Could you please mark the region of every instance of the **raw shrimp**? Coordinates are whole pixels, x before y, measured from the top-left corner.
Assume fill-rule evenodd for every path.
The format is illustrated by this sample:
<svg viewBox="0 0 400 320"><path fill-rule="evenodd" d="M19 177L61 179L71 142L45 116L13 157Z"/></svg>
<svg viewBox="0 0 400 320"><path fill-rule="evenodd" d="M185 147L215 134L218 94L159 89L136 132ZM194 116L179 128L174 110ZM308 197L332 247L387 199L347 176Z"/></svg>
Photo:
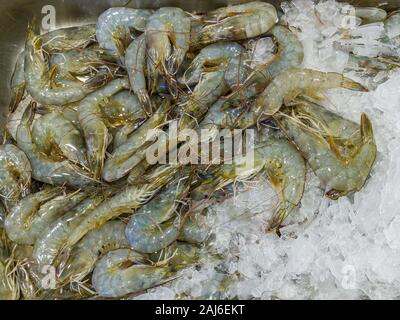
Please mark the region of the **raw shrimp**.
<svg viewBox="0 0 400 320"><path fill-rule="evenodd" d="M332 112L320 105L309 100L309 98L304 97L294 100L296 114L300 114L304 122L308 125L310 129L322 135L329 143L332 149L340 156L345 158L350 156L355 152L357 152L357 148L361 143L360 128L358 124L352 121L350 121Z"/></svg>
<svg viewBox="0 0 400 320"><path fill-rule="evenodd" d="M109 143L109 135L108 130L102 118L101 110L99 105L100 101L113 95L129 87L128 80L124 78L114 80L101 89L91 94L81 101L78 111L79 119L82 130L83 130L87 146L87 154L91 169L93 170L94 176L96 178L100 177L103 165L106 149Z"/></svg>
<svg viewBox="0 0 400 320"><path fill-rule="evenodd" d="M76 192L68 194L62 194L66 191L62 188L56 187L56 188L44 190L24 198L15 206L11 210L5 221L5 227L8 237L13 241L19 244L34 244L36 240L48 226L52 223L59 217L70 210L86 198L86 194L82 192Z"/></svg>
<svg viewBox="0 0 400 320"><path fill-rule="evenodd" d="M376 22L383 21L386 19L387 15L386 11L380 8L374 7L355 7L355 16L362 19L364 23L372 23Z"/></svg>
<svg viewBox="0 0 400 320"><path fill-rule="evenodd" d="M178 240L190 243L198 244L203 243L206 241L210 234L211 229L206 223L204 215L200 214L200 212L194 212L193 214L189 214L187 218L183 223L179 232Z"/></svg>
<svg viewBox="0 0 400 320"><path fill-rule="evenodd" d="M285 27L277 25L272 28L270 32L277 42L278 50L271 64L265 65L261 65L254 70L255 76L255 80L259 86L263 83L267 84L280 73L288 69L300 66L303 61L304 55L303 46L301 42L294 33Z"/></svg>
<svg viewBox="0 0 400 320"><path fill-rule="evenodd" d="M195 88L188 102L181 112L182 116L178 119L177 128L177 132L178 136L182 130L189 129L194 129L198 126L198 122L207 112L210 106L222 95L229 91L229 86L225 80L225 71L214 71L216 72L205 73L199 83ZM156 160L160 161L164 160L167 154L178 147L178 137L171 137L167 146L164 139L158 139L155 143L150 146L152 150L157 150L158 155ZM136 164L138 164L144 159L145 151L143 155L137 159Z"/></svg>
<svg viewBox="0 0 400 320"><path fill-rule="evenodd" d="M9 106L9 111L10 113L14 112L17 107L24 97L26 85L24 69L25 53L23 50L18 56L13 74L11 78L11 100Z"/></svg>
<svg viewBox="0 0 400 320"><path fill-rule="evenodd" d="M194 264L198 262L200 258L201 253L201 249L194 245L177 241L166 248L158 252L149 255L150 260L159 265L164 263L166 260L171 269L171 271L176 272L186 267Z"/></svg>
<svg viewBox="0 0 400 320"><path fill-rule="evenodd" d="M15 266L17 272L18 278L18 282L20 287L21 293L23 298L28 300L37 299L44 299L50 296L52 290L48 290L44 289L44 282L45 274L41 273L45 270L35 263L32 254L33 250L33 246L27 245L16 245L13 254L14 254Z"/></svg>
<svg viewBox="0 0 400 320"><path fill-rule="evenodd" d="M17 130L22 118L24 113L29 106L30 106L32 102L32 98L28 95L21 101L14 111L14 112L8 115L7 120L6 126L7 132L14 140L16 140L16 136ZM40 116L39 114L35 114L35 119L39 118Z"/></svg>
<svg viewBox="0 0 400 320"><path fill-rule="evenodd" d="M366 91L366 88L360 84L337 73L329 72L329 73L308 69L293 68L283 72L276 76L263 92L256 100L255 110L255 114L259 116L259 120L274 115L281 107L283 103L287 104L297 96L300 94L304 93L316 96L321 91L333 88L342 88L360 91Z"/></svg>
<svg viewBox="0 0 400 320"><path fill-rule="evenodd" d="M78 282L84 279L93 269L100 256L103 255L109 251L124 248L128 248L129 244L125 236L125 224L120 221L110 221L101 227L90 232L73 248L69 255L69 257L62 269L58 280L61 283L68 281Z"/></svg>
<svg viewBox="0 0 400 320"><path fill-rule="evenodd" d="M209 46L203 49L207 58L204 60L202 52L200 58L193 63L193 71L189 66L189 78L197 79L199 75L198 70L199 66L207 62L209 56L213 59L220 60L215 71L206 73L199 79L200 81L195 88L188 102L183 111L182 117L179 121L178 130L189 128L193 128L198 125L197 121L206 114L210 106L220 97L225 94L231 89L239 85L246 73L241 68L240 57L244 51L243 47L231 43L226 44ZM230 53L224 53L225 49ZM226 62L221 64L222 59Z"/></svg>
<svg viewBox="0 0 400 320"><path fill-rule="evenodd" d="M96 29L94 24L90 24L88 25L71 27L58 29L39 36L42 43L41 49L48 53L62 52L70 50L79 49L83 49L95 42Z"/></svg>
<svg viewBox="0 0 400 320"><path fill-rule="evenodd" d="M116 63L115 58L110 56L100 49L93 49L90 48L82 50L72 50L50 55L50 67L54 66L58 66L60 71L76 76L81 76L86 75L91 73L98 68L106 66L110 64L111 66Z"/></svg>
<svg viewBox="0 0 400 320"><path fill-rule="evenodd" d="M177 209L183 197L189 189L189 181L187 177L174 181L164 187L163 191L148 203L139 209L131 218L126 228L126 236L130 244L131 248L137 251L145 253L152 253L161 250L169 245L177 239L180 225L179 218L177 215Z"/></svg>
<svg viewBox="0 0 400 320"><path fill-rule="evenodd" d="M178 123L178 135L181 130L188 129L193 129L198 126L198 122L207 112L210 106L220 97L225 94L244 78L244 74L241 69L240 58L243 51L242 46L231 43L220 45L211 45L203 49L199 56L197 62L193 63L193 70L189 70L189 83L199 81L182 112L181 116ZM207 62L208 57L216 60L214 66L218 71L206 72L197 80L199 68ZM167 152L164 146L158 145L157 149L162 158ZM169 150L172 150L177 147L176 143L170 143ZM228 54L222 51L228 50ZM186 82L186 77L182 80Z"/></svg>
<svg viewBox="0 0 400 320"><path fill-rule="evenodd" d="M189 17L181 8L167 7L159 9L150 17L146 27L146 41L148 49L149 61L148 66L148 70L150 84L149 88L153 93L156 89L159 74L166 75L176 73L184 59L189 47L191 22Z"/></svg>
<svg viewBox="0 0 400 320"><path fill-rule="evenodd" d="M138 181L143 174L147 171L150 166L151 168L151 164L148 163L146 159L144 159L136 165L131 171L127 179L128 184L133 185Z"/></svg>
<svg viewBox="0 0 400 320"><path fill-rule="evenodd" d="M262 128L258 134L256 143L254 149L254 165L249 165L247 161L231 164L225 164L215 172L211 178L206 180L192 192L192 198L199 199L209 196L213 192L237 180L248 179L263 170L265 170L268 179L279 196L281 202L279 208L275 211L270 224L270 229L277 229L293 208L297 206L301 200L304 189L306 169L304 160L299 152L287 140L271 130Z"/></svg>
<svg viewBox="0 0 400 320"><path fill-rule="evenodd" d="M92 284L97 293L103 297L118 297L144 290L161 283L171 275L170 269L167 265L161 266L145 264L146 257L130 249L119 249L108 253L100 259L93 272L92 279Z"/></svg>
<svg viewBox="0 0 400 320"><path fill-rule="evenodd" d="M64 106L54 106L46 105L48 106L38 105L35 107L35 111L37 118L40 118L42 114L43 115L44 115L55 112L61 113L63 117L70 121L74 126L78 128L80 127L78 115L77 111L80 104L76 103L72 103Z"/></svg>
<svg viewBox="0 0 400 320"><path fill-rule="evenodd" d="M15 146L10 144L3 145L0 145L0 198L9 210L21 197L28 195L30 191L32 170L31 165L25 153Z"/></svg>
<svg viewBox="0 0 400 320"><path fill-rule="evenodd" d="M208 129L211 135L214 136L218 134L218 130L224 128L229 127L229 122L228 118L232 117L235 119L240 115L241 111L236 108L230 108L226 110L222 110L226 103L228 103L225 98L220 98L210 107L204 118L199 125L199 129Z"/></svg>
<svg viewBox="0 0 400 320"><path fill-rule="evenodd" d="M240 57L244 51L243 47L239 44L234 42L221 42L212 44L202 49L199 53L193 60L189 66L184 73L182 79L180 79L180 82L189 86L193 85L199 82L203 73L203 72L207 72L226 69L231 60L234 58Z"/></svg>
<svg viewBox="0 0 400 320"><path fill-rule="evenodd" d="M269 147L261 149L265 152L266 161L264 169L268 179L278 195L280 199L280 204L274 213L269 224L269 230L276 230L290 213L300 202L302 198L305 184L306 166L304 159L297 149L284 138L280 135L275 133L267 133L270 131L263 129L260 134L261 140L266 142Z"/></svg>
<svg viewBox="0 0 400 320"><path fill-rule="evenodd" d="M172 33L169 33L169 37L172 45L172 53L168 60L168 69L169 73L173 75L177 73L185 58L186 54L189 49L190 41L191 23L189 15L182 10L178 8L173 8L169 13L172 11L173 21L175 18L175 24L174 22Z"/></svg>
<svg viewBox="0 0 400 320"><path fill-rule="evenodd" d="M399 63L390 59L382 57L375 57L377 58L355 55L350 53L348 61L344 70L344 72L349 72L354 71L361 74L359 75L364 78L367 77L371 77L373 78L382 72L388 73L391 70L399 67ZM378 81L374 79L371 85L375 85L380 84L387 80L387 75Z"/></svg>
<svg viewBox="0 0 400 320"><path fill-rule="evenodd" d="M265 33L278 22L277 12L274 6L268 3L257 1L249 3L226 7L215 10L209 13L209 17L218 19L216 22L205 26L196 34L194 34L191 40L191 47L196 48L218 41L235 40L242 40L256 37Z"/></svg>
<svg viewBox="0 0 400 320"><path fill-rule="evenodd" d="M127 124L120 128L118 128L114 135L113 140L113 153L119 147L127 142L129 135L131 135L135 130L139 128L142 123L141 122L137 122L135 123L131 123Z"/></svg>
<svg viewBox="0 0 400 320"><path fill-rule="evenodd" d="M46 63L44 54L41 47L42 46L40 38L38 37L30 30L26 41L25 50L25 59L24 64L26 87L27 91L33 98L36 102L43 104L63 105L83 99L86 95L97 88L99 84L96 82L91 82L76 86L64 86L53 88L51 86L50 76L48 64Z"/></svg>
<svg viewBox="0 0 400 320"><path fill-rule="evenodd" d="M301 125L288 117L282 117L279 122L282 128L289 138L293 140L315 173L328 190L326 194L330 198L335 199L353 192L359 191L365 183L375 160L377 151L374 139L372 125L366 114L362 113L361 117L360 132L361 142L356 151L349 156L344 158L337 154L331 147L328 141L318 134Z"/></svg>
<svg viewBox="0 0 400 320"><path fill-rule="evenodd" d="M126 50L125 59L125 64L130 82L131 87L133 91L137 96L143 108L147 114L152 114L152 103L149 95L147 90L147 86L145 77L146 57L146 44L145 33L134 40Z"/></svg>
<svg viewBox="0 0 400 320"><path fill-rule="evenodd" d="M138 122L144 120L146 116L142 109L139 101L136 95L131 93L127 90L124 90L110 97L107 97L100 102L100 108L105 122L108 127L118 127L118 126L131 124L134 125Z"/></svg>
<svg viewBox="0 0 400 320"><path fill-rule="evenodd" d="M132 40L131 29L141 32L145 31L146 24L153 11L149 10L136 9L121 7L115 7L107 10L100 15L96 27L96 33L97 39L101 47L109 51L109 53L119 57L123 57L126 48Z"/></svg>
<svg viewBox="0 0 400 320"><path fill-rule="evenodd" d="M86 149L85 142L79 130L67 119L59 112L52 112L41 117L34 122L32 130L32 135L33 141L37 148L49 156L56 158L58 157L65 158L84 167L88 166L86 158Z"/></svg>
<svg viewBox="0 0 400 320"><path fill-rule="evenodd" d="M79 188L83 188L96 185L96 183L93 179L89 177L87 172L70 162L66 160L60 162L50 158L39 151L33 142L33 140L30 127L34 116L32 105L30 105L25 112L18 127L16 140L18 145L25 153L30 161L32 168L32 174L33 178L44 183L60 185L67 185Z"/></svg>
<svg viewBox="0 0 400 320"><path fill-rule="evenodd" d="M0 300L15 300L19 298L19 285L12 270L13 266L10 260L10 252L9 252L7 240L3 231L4 230L0 230Z"/></svg>
<svg viewBox="0 0 400 320"><path fill-rule="evenodd" d="M104 168L102 176L104 180L110 182L118 180L127 174L136 165L144 158L144 153L145 147L150 143L148 140L148 135L155 129L166 123L168 113L170 109L170 103L168 99L166 99L163 104L157 112L128 137L127 141L116 149L105 162Z"/></svg>
<svg viewBox="0 0 400 320"><path fill-rule="evenodd" d="M214 71L216 72L205 73L193 92L183 110L182 116L179 120L178 131L189 128L196 128L199 119L206 114L209 108L216 100L229 91L229 86L225 79L225 71Z"/></svg>
<svg viewBox="0 0 400 320"><path fill-rule="evenodd" d="M99 227L108 221L124 213L129 213L143 205L151 199L158 191L161 188L171 180L178 167L165 165L159 167L145 178L147 182L137 185L127 187L110 199L104 201L88 216L74 229L66 243L66 248L70 248L75 244L88 232Z"/></svg>
<svg viewBox="0 0 400 320"><path fill-rule="evenodd" d="M33 257L39 265L52 265L57 256L69 235L76 226L79 225L80 221L92 211L103 201L103 197L97 196L95 197L91 197L84 200L67 213L60 217L47 227L43 233L39 235L35 243L33 253Z"/></svg>

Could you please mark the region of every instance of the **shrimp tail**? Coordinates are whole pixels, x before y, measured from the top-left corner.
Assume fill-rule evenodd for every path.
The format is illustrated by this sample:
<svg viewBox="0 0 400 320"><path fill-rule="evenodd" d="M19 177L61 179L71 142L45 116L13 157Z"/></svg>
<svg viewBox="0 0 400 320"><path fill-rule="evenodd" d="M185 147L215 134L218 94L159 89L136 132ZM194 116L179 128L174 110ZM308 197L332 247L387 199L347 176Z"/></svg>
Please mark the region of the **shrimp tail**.
<svg viewBox="0 0 400 320"><path fill-rule="evenodd" d="M370 120L367 115L368 114L362 113L361 117L360 128L362 140L364 144L374 141L374 137L372 124Z"/></svg>
<svg viewBox="0 0 400 320"><path fill-rule="evenodd" d="M282 223L286 218L289 214L289 208L285 208L279 208L274 214L269 224L269 226L267 230L267 232L276 232L280 227Z"/></svg>
<svg viewBox="0 0 400 320"><path fill-rule="evenodd" d="M109 71L105 70L97 73L92 77L85 81L84 85L83 83L83 88L90 92L103 86L112 79L112 75Z"/></svg>
<svg viewBox="0 0 400 320"><path fill-rule="evenodd" d="M34 110L36 105L36 103L32 101L28 106L24 112L21 119L21 123L24 123L29 125L32 124L35 114Z"/></svg>
<svg viewBox="0 0 400 320"><path fill-rule="evenodd" d="M341 85L341 87L347 89L355 91L369 92L368 88L367 88L361 84L355 81L345 77L344 76Z"/></svg>
<svg viewBox="0 0 400 320"><path fill-rule="evenodd" d="M9 106L9 112L12 113L16 110L19 104L22 100L24 95L26 86L25 82L17 86L12 94L12 95Z"/></svg>

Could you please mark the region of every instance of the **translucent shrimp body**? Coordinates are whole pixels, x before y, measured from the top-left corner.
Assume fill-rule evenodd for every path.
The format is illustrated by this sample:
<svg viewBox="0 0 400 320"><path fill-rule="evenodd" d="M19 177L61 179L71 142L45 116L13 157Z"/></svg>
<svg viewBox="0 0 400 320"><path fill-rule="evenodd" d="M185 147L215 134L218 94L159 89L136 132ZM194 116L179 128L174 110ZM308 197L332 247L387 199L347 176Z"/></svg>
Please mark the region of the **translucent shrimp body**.
<svg viewBox="0 0 400 320"><path fill-rule="evenodd" d="M45 52L50 53L64 52L69 50L82 49L95 42L96 31L94 24L80 26L64 28L58 29L44 34L39 37L42 43L42 48Z"/></svg>
<svg viewBox="0 0 400 320"><path fill-rule="evenodd" d="M61 188L54 188L36 193L22 199L17 205L13 207L5 222L5 227L8 237L13 241L19 244L34 244L36 240L48 226L56 220L60 216L67 212L74 207L87 196L82 192L63 195L64 190Z"/></svg>
<svg viewBox="0 0 400 320"><path fill-rule="evenodd" d="M240 44L233 42L222 42L218 43L212 44L202 49L198 55L194 59L184 73L183 77L179 81L189 86L193 85L199 82L201 78L202 73L208 71L208 68L215 70L217 68L222 69L227 67L232 58L236 58L243 54L243 48Z"/></svg>
<svg viewBox="0 0 400 320"><path fill-rule="evenodd" d="M218 41L237 40L242 40L256 37L265 33L278 22L278 18L276 10L274 6L268 3L257 1L249 2L249 3L226 7L218 9L209 13L209 17L217 19L216 23L210 24L202 28L198 34L193 35L190 45L196 48Z"/></svg>
<svg viewBox="0 0 400 320"><path fill-rule="evenodd" d="M103 165L105 154L105 152L109 142L109 135L108 130L102 118L102 113L99 104L103 99L108 98L121 91L129 88L128 80L125 78L120 78L112 81L104 87L91 94L81 101L78 110L79 121L84 134L87 146L87 156L95 178L100 177Z"/></svg>
<svg viewBox="0 0 400 320"><path fill-rule="evenodd" d="M194 84L198 79L199 82L194 89L188 101L181 111L181 116L178 122L178 135L181 130L188 129L193 129L197 127L203 116L205 116L210 106L222 96L238 85L245 79L246 73L245 68L241 68L240 58L244 50L240 45L229 42L221 45L210 45L202 50L205 54L200 53L198 61L193 64L193 68L189 71L189 75L181 80L186 81L192 77ZM207 55L214 59L214 65L211 72L205 72L199 80L198 77L198 72L207 60ZM165 144L156 142L156 148L161 156L165 156L167 152ZM168 147L170 151L177 147L176 143L170 143ZM223 52L226 48L227 53Z"/></svg>
<svg viewBox="0 0 400 320"><path fill-rule="evenodd" d="M83 50L81 49L71 50L56 54L52 54L50 57L50 67L54 66L58 66L60 71L66 73L76 76L81 76L86 75L92 73L95 69L108 64L109 63L116 63L116 59L110 56L100 49L94 49L88 48Z"/></svg>
<svg viewBox="0 0 400 320"><path fill-rule="evenodd" d="M187 218L183 223L179 232L178 240L190 243L196 244L200 244L206 241L210 234L211 228L206 224L204 220L205 216L201 215L198 211L193 214L190 214Z"/></svg>
<svg viewBox="0 0 400 320"><path fill-rule="evenodd" d="M380 8L372 7L356 7L355 10L355 16L362 19L364 23L372 23L382 21L384 21L387 16L387 15L386 11Z"/></svg>
<svg viewBox="0 0 400 320"><path fill-rule="evenodd" d="M94 209L103 201L103 197L94 197L90 198L87 198L77 205L64 215L60 217L47 227L43 233L39 235L35 243L33 251L33 257L39 265L52 265L72 230L77 227L84 217L88 215Z"/></svg>
<svg viewBox="0 0 400 320"><path fill-rule="evenodd" d="M152 106L149 94L147 88L146 80L145 76L146 60L146 42L145 33L134 40L129 46L126 51L125 58L125 64L127 71L131 87L133 91L137 96L144 109L147 113L151 114Z"/></svg>
<svg viewBox="0 0 400 320"><path fill-rule="evenodd" d="M97 263L92 276L92 283L94 288L99 295L103 297L118 297L147 289L160 283L170 275L170 268L167 266L155 266L144 264L145 257L135 251L128 249L119 249L108 253Z"/></svg>
<svg viewBox="0 0 400 320"><path fill-rule="evenodd" d="M198 262L200 257L201 249L194 245L182 242L177 241L172 244L163 250L149 255L150 260L157 264L163 263L163 261L168 261L168 264L172 272L178 271L190 265L192 265Z"/></svg>
<svg viewBox="0 0 400 320"><path fill-rule="evenodd" d="M256 67L252 76L243 85L245 93L247 97L246 91L251 92L253 96L261 92L272 79L282 72L291 68L299 67L303 61L304 55L303 46L301 42L294 33L285 27L276 24L270 31L271 35L275 38L278 48L276 55L270 64L262 64ZM252 88L247 87L252 85L256 87Z"/></svg>
<svg viewBox="0 0 400 320"><path fill-rule="evenodd" d="M210 106L223 95L229 91L229 86L225 79L225 71L216 71L214 72L205 73L199 83L195 88L189 100L183 109L181 113L182 114L178 121L177 128L178 135L182 130L189 129L194 129L198 126L198 121L206 114ZM165 159L165 155L174 150L178 147L178 139L173 139L169 142L168 147L163 139L159 139L150 147L154 150L157 150L158 154L157 161ZM144 156L138 158L137 165L144 159Z"/></svg>
<svg viewBox="0 0 400 320"><path fill-rule="evenodd" d="M11 206L17 202L21 196L26 196L30 192L32 168L30 163L25 153L13 145L10 144L0 145L0 195L1 199L7 207Z"/></svg>
<svg viewBox="0 0 400 320"><path fill-rule="evenodd" d="M123 56L125 50L126 42L130 43L132 39L130 30L133 29L137 31L144 32L148 18L150 17L153 11L151 10L145 10L120 7L115 7L107 10L100 15L96 27L96 33L97 39L101 47L109 51L109 53L119 57Z"/></svg>
<svg viewBox="0 0 400 320"><path fill-rule="evenodd" d="M28 95L23 99L12 113L8 115L6 126L7 132L14 140L16 140L16 136L17 130L23 116L27 108L31 105L32 101L32 97ZM35 119L39 118L40 116L39 114L35 114ZM35 107L39 109L39 106Z"/></svg>
<svg viewBox="0 0 400 320"><path fill-rule="evenodd" d="M107 127L118 127L122 125L137 125L137 121L138 122L146 118L146 116L142 109L139 101L137 96L127 90L124 90L108 98L106 98L100 103L100 107L102 114L104 120Z"/></svg>
<svg viewBox="0 0 400 320"><path fill-rule="evenodd" d="M366 89L360 84L337 73L329 73L308 69L293 68L285 71L277 75L258 98L256 99L255 114L262 118L270 116L276 113L284 103L288 103L297 96L303 93L313 94L333 88L342 88L360 91L366 91Z"/></svg>
<svg viewBox="0 0 400 320"><path fill-rule="evenodd" d="M32 166L32 177L37 180L46 183L54 185L66 185L78 188L84 188L90 186L96 185L95 181L89 177L87 172L67 160L61 161L57 161L47 156L40 152L34 143L33 140L30 127L34 116L32 106L29 106L24 113L17 131L17 144L26 154Z"/></svg>
<svg viewBox="0 0 400 320"><path fill-rule="evenodd" d="M188 179L180 179L166 186L163 191L148 203L139 209L131 218L126 228L126 236L130 244L131 248L137 251L145 253L152 253L161 250L169 245L177 239L180 224L178 219L176 219L176 210L179 205L179 202L188 190Z"/></svg>
<svg viewBox="0 0 400 320"><path fill-rule="evenodd" d="M229 86L225 80L225 71L216 71L204 74L201 80L194 90L188 102L183 111L182 117L179 121L178 131L188 128L192 128L196 127L199 119L206 114L211 105L223 95L229 91Z"/></svg>
<svg viewBox="0 0 400 320"><path fill-rule="evenodd" d="M328 141L332 149L343 157L346 158L356 152L361 143L360 128L359 124L346 119L315 103L305 98L299 98L295 100L295 114L301 114L304 119L309 119L306 124L313 130L319 133Z"/></svg>
<svg viewBox="0 0 400 320"><path fill-rule="evenodd" d="M166 122L168 113L170 109L170 104L168 100L165 100L159 110L150 118L145 122L134 132L127 138L126 142L121 145L116 149L112 153L105 163L102 176L104 180L110 182L115 181L123 177L129 173L131 169L135 167L144 157L144 147L149 143L147 139L152 130L156 129Z"/></svg>
<svg viewBox="0 0 400 320"><path fill-rule="evenodd" d="M169 182L172 178L171 176L179 169L175 166L161 166L146 177L147 182L133 186L129 186L111 198L102 202L91 214L84 218L77 228L74 229L66 243L66 247L70 248L75 244L87 233L92 230L97 228L106 222L115 218L124 213L129 213L145 204L147 202L157 193L159 189Z"/></svg>
<svg viewBox="0 0 400 320"><path fill-rule="evenodd" d="M24 65L26 85L26 89L33 98L40 104L63 105L81 100L90 92L97 88L89 85L62 86L55 88L50 87L50 80L49 67L45 60L44 54L42 50L42 41L30 30L25 47L25 58Z"/></svg>
<svg viewBox="0 0 400 320"><path fill-rule="evenodd" d="M59 277L59 282L62 283L66 281L79 281L91 272L95 266L100 256L103 255L109 251L129 247L128 241L125 236L125 224L119 221L110 221L101 227L90 232L72 249Z"/></svg>
<svg viewBox="0 0 400 320"><path fill-rule="evenodd" d="M41 117L34 122L32 132L33 141L39 150L50 156L60 157L64 157L74 163L77 163L87 168L86 149L85 142L80 131L76 128L72 122L67 119L59 112L52 112ZM59 149L62 153L57 155Z"/></svg>
<svg viewBox="0 0 400 320"><path fill-rule="evenodd" d="M228 42L229 43L211 45L203 49L188 69L189 71L183 79L192 79L188 82L199 82L194 89L192 94L188 102L183 111L183 114L179 122L179 129L192 128L198 124L199 119L205 115L211 105L230 90L240 85L241 81L245 79L246 75L246 68L242 68L242 63L239 61L243 58L244 48L234 43ZM207 72L200 78L200 72L206 62L214 64L214 70L211 72Z"/></svg>
<svg viewBox="0 0 400 320"><path fill-rule="evenodd" d="M304 189L306 169L304 160L299 152L286 139L271 131L263 128L258 134L254 152L254 163L251 167L246 162L235 164L224 164L214 173L212 178L208 179L192 192L191 196L198 200L211 195L215 191L228 185L237 180L247 179L264 170L268 179L277 193L280 199L280 205L275 212L269 224L271 229L277 229L293 208L297 206L301 200Z"/></svg>
<svg viewBox="0 0 400 320"><path fill-rule="evenodd" d="M157 10L149 19L146 29L146 39L149 55L149 68L150 80L152 84L151 88L154 89L157 85L156 81L159 73L165 75L169 73L175 74L183 61L189 48L191 22L189 17L181 8L165 7Z"/></svg>
<svg viewBox="0 0 400 320"><path fill-rule="evenodd" d="M119 147L127 142L129 136L137 129L138 129L141 123L139 122L135 122L137 123L130 123L123 126L117 129L118 130L114 133L113 142L113 149L112 147L113 153Z"/></svg>
<svg viewBox="0 0 400 320"><path fill-rule="evenodd" d="M373 134L372 124L364 112L361 116L360 132L361 142L357 148L356 152L352 152L350 156L344 157L336 152L330 143L320 135L310 131L308 128L295 123L288 118L281 119L281 126L291 140L292 139L303 155L317 176L326 187L328 197L335 199L360 190L366 181L376 157L377 150Z"/></svg>

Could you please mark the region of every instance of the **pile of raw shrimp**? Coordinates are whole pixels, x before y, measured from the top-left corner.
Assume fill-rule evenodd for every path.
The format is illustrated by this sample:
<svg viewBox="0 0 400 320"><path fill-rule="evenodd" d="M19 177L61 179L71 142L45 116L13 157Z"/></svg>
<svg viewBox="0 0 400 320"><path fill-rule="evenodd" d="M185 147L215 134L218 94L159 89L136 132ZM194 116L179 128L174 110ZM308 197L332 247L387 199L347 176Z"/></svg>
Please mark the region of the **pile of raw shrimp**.
<svg viewBox="0 0 400 320"><path fill-rule="evenodd" d="M250 2L203 13L191 13L172 7L149 10L122 7L110 8L99 16L97 24L59 29L40 35L34 20L28 27L25 48L18 58L11 83L12 97L3 143L0 148L1 240L0 245L0 299L70 299L99 297L116 298L134 297L149 289L160 290L180 281L180 275L189 270L200 270L205 260L214 272L193 296L183 289L177 298L235 298L227 288L247 275L230 271L223 252L213 245L218 237L207 223L211 206L221 204L260 179L266 179L274 190L278 200L270 204L274 214L259 225L263 233L279 237L288 219L301 205L307 177L311 174L327 200L339 201L363 192L377 157L373 121L367 113L359 112L357 121L349 120L327 108L323 95L330 89L366 94L371 87L361 77L358 82L339 73L304 67L306 49L288 14L295 6L284 7L285 15L267 2ZM330 56L336 56L341 51L351 56L347 68L374 75L398 67L400 14L376 8L358 8L345 14L340 37L332 40ZM208 144L219 138L218 132L225 129L241 136L237 129L251 129L255 132L252 164L241 161L202 165L163 162L168 154L191 152L205 142L164 139L173 125L177 132L209 130ZM377 22L382 23L385 31L374 57L362 55L363 39L350 31ZM148 150L156 150L157 164L148 162Z"/></svg>

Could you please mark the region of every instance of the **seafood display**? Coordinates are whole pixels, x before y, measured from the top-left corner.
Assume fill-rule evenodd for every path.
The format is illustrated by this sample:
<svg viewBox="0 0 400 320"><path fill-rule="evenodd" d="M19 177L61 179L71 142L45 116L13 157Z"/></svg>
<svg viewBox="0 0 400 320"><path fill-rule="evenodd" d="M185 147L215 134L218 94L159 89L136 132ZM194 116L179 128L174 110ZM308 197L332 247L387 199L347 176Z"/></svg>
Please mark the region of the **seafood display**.
<svg viewBox="0 0 400 320"><path fill-rule="evenodd" d="M204 257L215 256L209 245L212 233L204 221L208 206L230 197L232 188L261 176L267 180L275 192L277 200L271 218L262 225L263 232L280 235L280 229L301 205L309 171L318 179L326 197L335 200L363 192L378 154L374 131L374 117L364 112L359 115L359 123L347 119L327 108L323 95L329 90L351 90L363 95L370 87L340 73L316 70L303 66L305 48L277 8L266 2L254 1L201 13L190 13L175 7L165 7L154 10L120 7L110 8L99 16L96 24L59 29L41 35L34 20L29 24L24 48L17 60L10 87L12 97L0 152L0 299L107 298L125 298L171 281L181 271L200 263ZM384 40L391 47L390 55L370 58L351 52L351 63L369 70L387 70L399 67L394 51L400 52L399 13L376 8L358 7L355 12L357 22L365 24L382 22L387 33ZM236 276L218 269L217 277L204 286L201 297L213 299L222 298L224 289ZM268 48L256 48L267 41L275 45L268 60L255 57L258 51L268 55ZM53 270L54 278L49 287L43 285L44 270Z"/></svg>

